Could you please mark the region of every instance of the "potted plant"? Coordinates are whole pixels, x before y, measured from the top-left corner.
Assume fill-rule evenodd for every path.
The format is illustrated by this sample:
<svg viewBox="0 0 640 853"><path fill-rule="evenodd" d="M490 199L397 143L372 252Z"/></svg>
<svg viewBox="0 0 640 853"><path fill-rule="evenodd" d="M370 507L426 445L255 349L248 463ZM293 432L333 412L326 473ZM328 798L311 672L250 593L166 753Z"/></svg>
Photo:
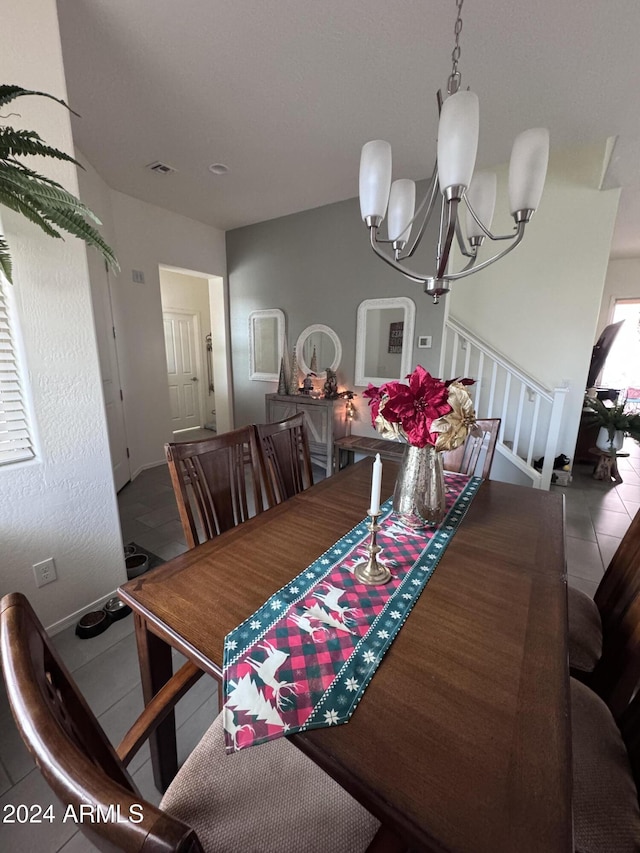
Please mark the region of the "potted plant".
<svg viewBox="0 0 640 853"><path fill-rule="evenodd" d="M629 436L640 444L640 415L625 411L625 403L609 406L605 405L601 400L586 396L585 401L585 407L591 411L585 417L585 422L589 425L596 425L601 427L595 444L599 449L613 454L622 448L624 437Z"/></svg>
<svg viewBox="0 0 640 853"><path fill-rule="evenodd" d="M100 251L110 266L115 270L119 268L113 252L95 228L87 220L99 225L100 221L90 209L58 183L27 166L17 158L34 155L70 162L82 168L81 164L71 156L46 144L36 132L27 130L18 130L8 125L0 125L0 204L4 205L36 224L48 235L55 238L61 238L60 229L83 240ZM47 93L29 90L16 85L0 85L0 109L21 96L34 95L50 98L70 109L65 102ZM12 282L12 267L9 248L4 235L0 233L0 271Z"/></svg>

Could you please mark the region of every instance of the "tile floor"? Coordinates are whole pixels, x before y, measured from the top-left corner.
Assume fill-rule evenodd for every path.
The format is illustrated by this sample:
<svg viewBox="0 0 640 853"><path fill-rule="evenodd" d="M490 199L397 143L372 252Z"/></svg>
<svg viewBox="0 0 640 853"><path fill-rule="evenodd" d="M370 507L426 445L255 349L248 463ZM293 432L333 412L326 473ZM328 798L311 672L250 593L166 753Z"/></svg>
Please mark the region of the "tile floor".
<svg viewBox="0 0 640 853"><path fill-rule="evenodd" d="M610 559L640 504L640 448L632 442L625 449L632 455L619 461L624 482L617 486L592 480L590 466L575 465L573 481L567 488L552 487L566 496L566 536L569 582L592 595ZM132 620L127 617L93 640L78 640L71 628L57 635L54 642L109 736L116 744L143 708ZM167 560L186 549L166 465L144 471L118 495L124 543L134 541ZM4 688L0 686L0 816L8 804L50 804L53 799L18 735L8 707ZM40 853L90 853L95 849L77 832L74 824L57 821L52 824L21 825L0 823L0 850L33 851ZM179 760L184 760L218 712L215 683L205 676L177 706ZM131 765L134 780L145 797L156 804L161 799L152 782L148 746L144 746ZM62 805L55 804L56 813L63 814Z"/></svg>

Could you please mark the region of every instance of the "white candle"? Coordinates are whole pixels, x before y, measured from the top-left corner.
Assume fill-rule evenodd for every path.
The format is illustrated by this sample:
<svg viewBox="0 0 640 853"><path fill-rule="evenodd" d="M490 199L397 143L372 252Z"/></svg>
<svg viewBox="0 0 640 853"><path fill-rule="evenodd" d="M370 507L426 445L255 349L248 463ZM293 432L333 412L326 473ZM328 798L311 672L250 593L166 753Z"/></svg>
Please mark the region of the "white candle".
<svg viewBox="0 0 640 853"><path fill-rule="evenodd" d="M371 516L379 514L380 508L381 479L382 477L382 465L379 452L376 456L373 466L372 482L371 489L371 504L368 513Z"/></svg>

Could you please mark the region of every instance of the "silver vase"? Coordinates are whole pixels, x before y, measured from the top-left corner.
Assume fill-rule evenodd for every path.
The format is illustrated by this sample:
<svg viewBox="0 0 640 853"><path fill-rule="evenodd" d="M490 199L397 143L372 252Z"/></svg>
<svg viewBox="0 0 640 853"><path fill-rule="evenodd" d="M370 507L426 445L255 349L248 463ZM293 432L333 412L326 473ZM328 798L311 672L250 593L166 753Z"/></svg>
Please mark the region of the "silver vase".
<svg viewBox="0 0 640 853"><path fill-rule="evenodd" d="M393 511L402 524L414 528L440 524L444 518L446 509L445 502L446 494L443 475L442 454L430 445L421 448L407 445L405 450L396 482L393 499Z"/></svg>

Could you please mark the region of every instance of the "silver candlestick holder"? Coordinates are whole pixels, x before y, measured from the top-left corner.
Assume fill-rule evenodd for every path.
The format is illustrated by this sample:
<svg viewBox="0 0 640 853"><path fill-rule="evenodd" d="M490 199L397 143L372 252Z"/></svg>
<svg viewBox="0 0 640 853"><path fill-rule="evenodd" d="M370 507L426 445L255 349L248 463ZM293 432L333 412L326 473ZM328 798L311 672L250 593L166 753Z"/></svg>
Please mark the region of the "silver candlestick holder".
<svg viewBox="0 0 640 853"><path fill-rule="evenodd" d="M368 528L371 533L371 539L368 547L369 557L368 561L364 564L359 564L355 569L354 574L356 579L363 584L372 585L382 585L388 582L391 577L391 572L387 567L378 562L377 557L378 553L382 550L377 544L377 533L380 529L378 522L379 514L371 514Z"/></svg>

